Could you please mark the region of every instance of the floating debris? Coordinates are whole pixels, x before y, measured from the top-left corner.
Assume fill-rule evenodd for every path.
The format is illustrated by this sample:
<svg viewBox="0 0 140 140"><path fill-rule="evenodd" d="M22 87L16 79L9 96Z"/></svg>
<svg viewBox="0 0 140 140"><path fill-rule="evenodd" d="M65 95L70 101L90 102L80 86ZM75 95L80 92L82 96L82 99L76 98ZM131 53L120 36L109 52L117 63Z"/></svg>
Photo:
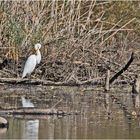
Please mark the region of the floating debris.
<svg viewBox="0 0 140 140"><path fill-rule="evenodd" d="M9 123L8 122L5 118L1 117L0 118L0 128L4 128L8 127Z"/></svg>

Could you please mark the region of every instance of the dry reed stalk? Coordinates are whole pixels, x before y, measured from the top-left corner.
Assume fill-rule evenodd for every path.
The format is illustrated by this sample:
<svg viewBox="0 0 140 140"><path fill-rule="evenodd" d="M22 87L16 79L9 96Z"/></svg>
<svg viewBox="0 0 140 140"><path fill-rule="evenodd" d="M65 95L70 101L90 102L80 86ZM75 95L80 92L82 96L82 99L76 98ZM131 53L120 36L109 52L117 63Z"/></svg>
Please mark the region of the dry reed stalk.
<svg viewBox="0 0 140 140"><path fill-rule="evenodd" d="M104 40L101 44L100 46L102 46L104 42L105 42L110 38L112 37L118 32L129 24L135 20L135 18L132 19L125 24L119 29L117 30L109 36L106 38Z"/></svg>

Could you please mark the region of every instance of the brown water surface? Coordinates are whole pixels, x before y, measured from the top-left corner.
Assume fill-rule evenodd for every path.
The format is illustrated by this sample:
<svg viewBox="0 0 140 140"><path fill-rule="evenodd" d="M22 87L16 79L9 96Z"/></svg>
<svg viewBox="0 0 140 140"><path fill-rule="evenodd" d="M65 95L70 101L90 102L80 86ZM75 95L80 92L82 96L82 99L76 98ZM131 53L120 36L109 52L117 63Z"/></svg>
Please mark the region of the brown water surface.
<svg viewBox="0 0 140 140"><path fill-rule="evenodd" d="M33 103L36 108L54 108L64 110L67 112L77 113L77 115L73 114L64 116L51 115L39 116L5 116L9 122L9 129L0 129L0 139L54 139L108 139L130 139L140 138L140 118L135 116L131 117L125 114L124 110L120 106L120 105L110 98L111 93L118 98L119 98L121 102L125 104L128 110L133 111L133 107L132 100L130 94L130 89L119 89L119 88L112 90L109 94L105 94L101 88L85 87L52 87L54 86L46 87L39 86L31 87L31 93L29 87L15 87L11 86L9 87L1 88L0 101L0 107L6 109L15 109L22 106L21 97L25 97L25 99L29 99L31 103Z"/></svg>

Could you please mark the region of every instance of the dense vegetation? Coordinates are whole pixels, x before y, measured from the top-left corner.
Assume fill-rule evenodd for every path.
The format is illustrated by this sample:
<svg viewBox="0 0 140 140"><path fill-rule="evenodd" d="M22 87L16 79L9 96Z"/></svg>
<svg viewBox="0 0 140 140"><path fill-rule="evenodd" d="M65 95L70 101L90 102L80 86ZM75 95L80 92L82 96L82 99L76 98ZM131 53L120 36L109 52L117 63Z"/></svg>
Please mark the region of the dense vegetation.
<svg viewBox="0 0 140 140"><path fill-rule="evenodd" d="M40 42L43 46L41 50L42 54L42 63L37 68L34 74L34 78L37 77L37 78L55 81L62 81L75 80L82 81L92 79L98 77L104 77L106 73L106 69L109 65L111 69L111 74L115 73L127 60L131 52L134 52L135 59L131 67L119 78L127 80L132 79L135 73L139 73L139 57L140 51L139 47L140 25L139 27L140 17L139 13L140 9L140 1L115 1L75 0L52 0L48 1L44 0L45 1L0 1L0 30L1 34L0 39L0 58L1 62L0 69L0 77L21 77L23 66L27 56L29 55L34 44Z"/></svg>

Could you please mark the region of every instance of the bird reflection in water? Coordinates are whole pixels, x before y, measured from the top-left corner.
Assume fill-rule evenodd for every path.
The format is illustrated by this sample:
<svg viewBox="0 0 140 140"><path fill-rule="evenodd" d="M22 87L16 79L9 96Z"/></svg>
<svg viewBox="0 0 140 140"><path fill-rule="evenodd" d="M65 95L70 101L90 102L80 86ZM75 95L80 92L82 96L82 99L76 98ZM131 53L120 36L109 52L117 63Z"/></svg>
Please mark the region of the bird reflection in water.
<svg viewBox="0 0 140 140"><path fill-rule="evenodd" d="M35 120L27 120L25 123L23 131L24 131L23 134L23 139L38 139L39 124L39 120L37 119Z"/></svg>
<svg viewBox="0 0 140 140"><path fill-rule="evenodd" d="M2 138L6 135L7 129L8 128L0 128L0 138Z"/></svg>
<svg viewBox="0 0 140 140"><path fill-rule="evenodd" d="M37 119L33 120L25 120L25 122L23 126L23 133L21 134L23 134L22 138L25 139L38 139L39 124L39 120ZM26 108L33 107L34 107L34 105L30 100L25 98L25 97L22 96L21 99L22 103L22 107Z"/></svg>

